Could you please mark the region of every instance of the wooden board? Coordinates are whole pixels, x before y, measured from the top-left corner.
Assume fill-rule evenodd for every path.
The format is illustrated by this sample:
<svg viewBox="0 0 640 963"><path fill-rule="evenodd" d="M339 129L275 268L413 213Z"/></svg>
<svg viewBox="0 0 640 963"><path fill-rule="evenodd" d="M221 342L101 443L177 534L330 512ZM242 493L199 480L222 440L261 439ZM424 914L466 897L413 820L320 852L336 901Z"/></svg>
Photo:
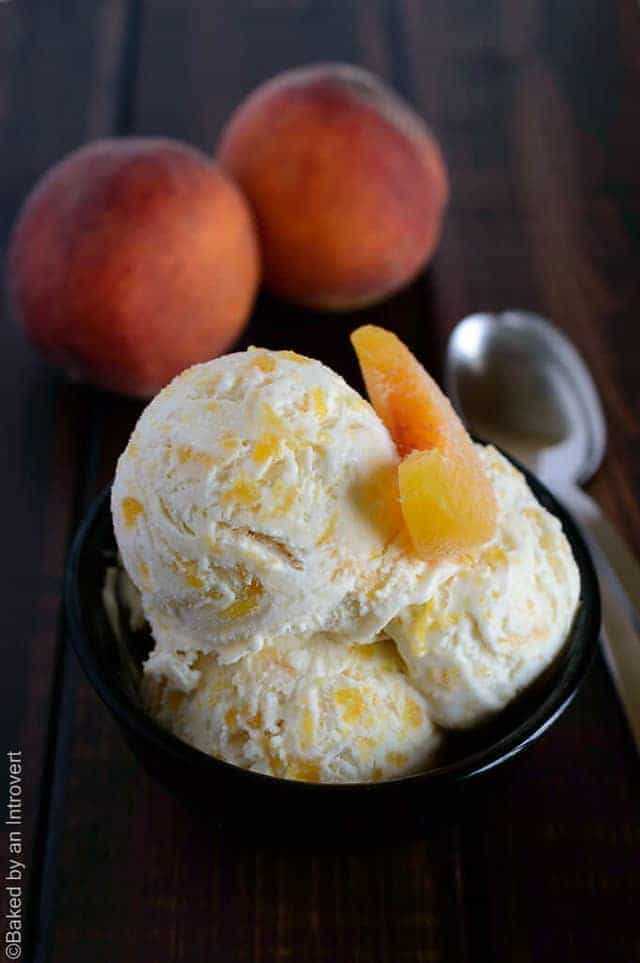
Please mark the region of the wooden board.
<svg viewBox="0 0 640 963"><path fill-rule="evenodd" d="M0 617L2 653L11 669L10 697L2 704L7 747L24 749L25 840L30 884L29 947L37 961L297 961L575 961L640 959L640 924L637 919L640 784L638 761L604 667L598 662L573 706L536 747L462 796L446 823L419 842L392 847L324 849L309 848L244 847L191 818L140 770L68 650L60 610L60 585L66 544L91 496L108 480L140 406L63 382L36 359L4 314L1 336L5 371L0 389L9 438L9 470L2 475L5 541L12 547ZM0 243L4 243L20 199L45 168L84 139L110 133L166 133L211 149L234 104L257 83L285 67L323 58L354 61L381 73L428 119L442 142L451 170L452 199L442 245L429 272L407 291L372 311L333 317L304 312L263 294L244 342L295 348L320 357L358 385L357 369L346 340L349 328L366 318L396 329L438 375L448 331L472 310L522 307L542 311L564 327L585 354L603 396L610 430L609 454L591 489L640 553L640 460L634 443L640 430L640 340L636 333L640 304L640 131L636 116L640 83L640 13L633 0L447 2L443 0L206 0L107 0L74 4L13 1L0 5L0 143L4 163L0 197Z"/></svg>

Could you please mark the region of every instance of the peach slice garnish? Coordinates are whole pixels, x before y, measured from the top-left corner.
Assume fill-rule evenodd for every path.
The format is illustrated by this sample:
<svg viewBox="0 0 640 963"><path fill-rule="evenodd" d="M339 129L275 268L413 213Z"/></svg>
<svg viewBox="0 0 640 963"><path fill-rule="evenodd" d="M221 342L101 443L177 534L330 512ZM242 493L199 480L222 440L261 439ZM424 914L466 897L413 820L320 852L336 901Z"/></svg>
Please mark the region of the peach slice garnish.
<svg viewBox="0 0 640 963"><path fill-rule="evenodd" d="M496 529L497 507L494 493L472 441L449 401L420 363L395 334L379 327L366 325L355 330L351 336L371 403L390 433L402 458L398 470L399 490L402 513L416 552L425 560L436 561L476 549L492 537Z"/></svg>

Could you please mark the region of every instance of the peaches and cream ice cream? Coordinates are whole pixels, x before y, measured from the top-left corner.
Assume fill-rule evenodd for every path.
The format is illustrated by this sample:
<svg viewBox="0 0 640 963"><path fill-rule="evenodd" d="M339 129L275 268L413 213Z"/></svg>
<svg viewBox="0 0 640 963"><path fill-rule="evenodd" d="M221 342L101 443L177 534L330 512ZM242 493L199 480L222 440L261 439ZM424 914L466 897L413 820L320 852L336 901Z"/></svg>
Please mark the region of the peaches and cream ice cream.
<svg viewBox="0 0 640 963"><path fill-rule="evenodd" d="M377 412L336 374L318 362L292 353L250 349L187 370L162 391L145 409L118 464L112 495L115 533L125 569L138 590L155 644L144 666L143 699L160 723L197 748L236 764L274 775L318 781L364 781L392 777L429 766L440 741L439 727L467 726L502 707L550 662L566 638L578 598L578 572L559 524L536 502L519 473L495 450L469 447L480 468L486 503L497 506L490 536L475 551L457 516L452 523L464 552L424 555L404 515L400 450ZM414 463L411 477L413 506L422 464ZM438 478L449 470L447 459L437 466Z"/></svg>
<svg viewBox="0 0 640 963"><path fill-rule="evenodd" d="M404 608L385 629L395 641L408 667L411 678L427 698L433 720L445 728L462 728L478 723L503 707L549 664L566 639L578 601L580 585L577 568L559 521L536 501L521 473L492 447L479 447L483 467L493 486L499 508L495 537L482 548L476 557L438 565L423 602Z"/></svg>
<svg viewBox="0 0 640 963"><path fill-rule="evenodd" d="M406 667L393 642L387 639L366 645L352 645L319 637L303 640L288 636L268 643L231 664L222 664L214 654L199 657L197 664L201 679L191 694L180 693L156 677L146 675L143 685L144 699L156 718L182 739L208 753L244 767L272 775L324 782L374 781L428 766L441 737L430 720L426 701L411 683Z"/></svg>
<svg viewBox="0 0 640 963"><path fill-rule="evenodd" d="M318 362L287 352L248 350L193 367L174 380L144 411L118 464L111 502L116 535L126 570L140 591L157 646L147 668L170 673L187 688L195 681L190 665L199 653L217 652L223 661L232 660L283 634L304 637L320 632L347 643L369 643L402 605L422 598L421 582L429 577L428 567L407 552L395 485L399 458L388 432L371 407L336 374Z"/></svg>

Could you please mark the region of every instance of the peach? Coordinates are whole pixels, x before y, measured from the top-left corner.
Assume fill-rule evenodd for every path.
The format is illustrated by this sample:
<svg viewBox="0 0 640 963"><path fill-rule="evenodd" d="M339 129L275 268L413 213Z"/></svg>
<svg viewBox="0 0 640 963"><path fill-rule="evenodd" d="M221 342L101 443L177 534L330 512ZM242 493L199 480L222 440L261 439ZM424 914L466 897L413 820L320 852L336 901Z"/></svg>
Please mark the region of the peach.
<svg viewBox="0 0 640 963"><path fill-rule="evenodd" d="M233 114L221 136L217 157L225 170L240 184L254 209L262 245L265 281L276 292L302 305L338 311L373 304L403 286L427 263L437 244L449 188L445 164L435 138L414 111L367 71L344 64L324 64L283 72L256 90Z"/></svg>
<svg viewBox="0 0 640 963"><path fill-rule="evenodd" d="M124 138L96 141L70 154L46 174L27 198L13 231L8 256L8 285L15 312L30 339L52 361L72 375L105 388L142 398L154 394L183 368L222 353L239 334L250 314L259 279L258 242L252 215L240 191L205 154L179 142L156 138Z"/></svg>
<svg viewBox="0 0 640 963"><path fill-rule="evenodd" d="M476 550L494 536L497 523L497 503L491 483L485 474L477 450L447 398L409 349L390 331L371 325L365 325L355 330L351 337L361 368L369 397L377 413L387 427L403 459L398 467L398 486L402 514L417 554L425 560L433 562Z"/></svg>

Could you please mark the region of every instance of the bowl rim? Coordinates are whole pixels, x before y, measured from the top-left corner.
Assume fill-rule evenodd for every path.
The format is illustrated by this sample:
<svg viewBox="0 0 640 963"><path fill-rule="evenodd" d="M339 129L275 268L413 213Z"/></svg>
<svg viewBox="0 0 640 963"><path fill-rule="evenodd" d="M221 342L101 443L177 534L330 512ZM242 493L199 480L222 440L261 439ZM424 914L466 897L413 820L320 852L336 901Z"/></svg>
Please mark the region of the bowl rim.
<svg viewBox="0 0 640 963"><path fill-rule="evenodd" d="M577 640L580 644L575 652L570 644L564 655L566 662L556 683L526 719L496 741L461 758L427 770L377 782L317 783L300 781L253 771L207 754L183 741L162 727L140 707L135 705L120 688L114 686L104 678L89 634L85 628L78 576L84 544L95 526L105 512L110 516L111 483L105 486L92 501L75 535L67 559L64 578L64 598L71 643L85 674L101 699L123 728L191 766L224 772L255 785L287 787L299 792L394 792L417 786L424 787L465 782L491 770L519 754L541 736L559 717L572 701L595 658L600 634L601 610L599 586L589 548L570 514L542 482L519 462L498 447L494 446L523 474L536 499L559 520L571 547L580 574L580 601L576 616L582 607L585 621ZM574 620L567 641L578 631Z"/></svg>

